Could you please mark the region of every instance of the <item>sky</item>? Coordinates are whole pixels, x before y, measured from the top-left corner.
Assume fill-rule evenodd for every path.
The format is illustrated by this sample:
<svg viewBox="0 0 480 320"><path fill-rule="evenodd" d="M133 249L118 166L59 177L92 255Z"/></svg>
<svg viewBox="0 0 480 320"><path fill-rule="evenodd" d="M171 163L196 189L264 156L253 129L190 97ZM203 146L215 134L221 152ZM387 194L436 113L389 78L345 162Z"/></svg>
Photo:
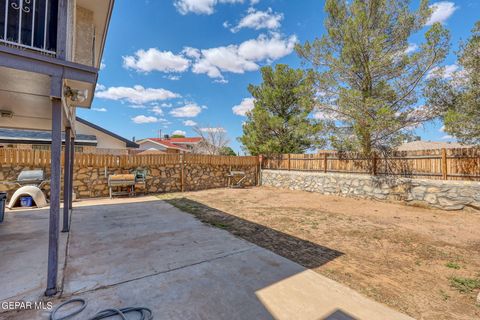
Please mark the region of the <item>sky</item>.
<svg viewBox="0 0 480 320"><path fill-rule="evenodd" d="M198 127L204 130L225 130L229 137L231 147L238 152L242 151L237 139L242 133L242 124L245 120L245 112L253 107L253 101L247 89L249 84L257 84L261 82L260 68L265 65L287 64L295 68L302 67L301 61L293 50L295 44L315 39L323 34L324 1L319 0L116 0L110 25L95 97L91 109L78 109L79 116L129 139L139 139L168 134L196 135L192 128ZM455 52L460 41L467 39L480 11L480 0L456 0L452 1L431 1L433 12L430 23L441 22L450 30L452 38L452 52L445 61L446 71L453 72L457 69ZM453 139L442 131L442 122L436 121L426 124L416 132L423 140L448 141ZM411 37L411 49L415 50L422 37L421 33ZM412 6L417 6L419 1L413 0Z"/></svg>

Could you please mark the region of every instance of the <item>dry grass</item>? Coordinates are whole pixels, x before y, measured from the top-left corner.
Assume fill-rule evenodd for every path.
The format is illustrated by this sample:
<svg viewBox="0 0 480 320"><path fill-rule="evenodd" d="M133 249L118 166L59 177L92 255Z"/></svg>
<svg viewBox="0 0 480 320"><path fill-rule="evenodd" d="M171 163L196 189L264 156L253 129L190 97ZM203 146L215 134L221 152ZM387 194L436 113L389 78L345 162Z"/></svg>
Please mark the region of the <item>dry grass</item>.
<svg viewBox="0 0 480 320"><path fill-rule="evenodd" d="M185 211L193 214L203 221L223 229L277 253L344 284L376 300L419 319L443 320L450 319L480 319L480 306L476 305L475 298L479 291L480 277L480 214L470 212L449 212L411 207L395 204L328 196L298 191L281 190L263 187L250 189L221 189L179 194L168 194L160 197Z"/></svg>

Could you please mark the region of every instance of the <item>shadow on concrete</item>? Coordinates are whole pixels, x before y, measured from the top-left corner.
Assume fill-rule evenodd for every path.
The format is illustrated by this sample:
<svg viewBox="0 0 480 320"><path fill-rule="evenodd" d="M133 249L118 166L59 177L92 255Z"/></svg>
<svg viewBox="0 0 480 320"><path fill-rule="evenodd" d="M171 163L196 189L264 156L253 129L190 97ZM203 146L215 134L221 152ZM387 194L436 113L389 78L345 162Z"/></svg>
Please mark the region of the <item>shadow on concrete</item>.
<svg viewBox="0 0 480 320"><path fill-rule="evenodd" d="M359 319L355 318L341 310L336 310L331 314L321 320L357 320Z"/></svg>
<svg viewBox="0 0 480 320"><path fill-rule="evenodd" d="M342 252L281 232L251 221L243 219L187 198L166 199L165 201L185 212L192 214L203 222L218 228L224 229L237 236L299 264L309 269L321 266L343 255Z"/></svg>

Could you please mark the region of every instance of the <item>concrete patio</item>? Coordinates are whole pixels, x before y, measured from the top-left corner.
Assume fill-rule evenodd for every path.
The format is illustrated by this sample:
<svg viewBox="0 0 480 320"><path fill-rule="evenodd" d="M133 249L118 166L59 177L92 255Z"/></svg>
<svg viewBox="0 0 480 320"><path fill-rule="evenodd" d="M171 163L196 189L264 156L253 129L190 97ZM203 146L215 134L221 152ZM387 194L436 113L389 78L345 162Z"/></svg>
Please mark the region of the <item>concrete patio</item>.
<svg viewBox="0 0 480 320"><path fill-rule="evenodd" d="M238 238L223 230L205 225L195 218L154 197L145 197L136 199L93 200L76 203L72 218L71 233L61 235L60 275L62 294L51 301L55 304L73 297L87 299L88 305L84 312L73 319L86 319L104 308L130 306L144 306L153 310L155 319L330 319L406 320L411 318L362 296L354 291L271 252ZM46 280L46 261L48 229L48 210L8 211L4 224L0 225L0 301L41 300ZM49 311L36 311L6 312L0 308L0 319L48 319Z"/></svg>

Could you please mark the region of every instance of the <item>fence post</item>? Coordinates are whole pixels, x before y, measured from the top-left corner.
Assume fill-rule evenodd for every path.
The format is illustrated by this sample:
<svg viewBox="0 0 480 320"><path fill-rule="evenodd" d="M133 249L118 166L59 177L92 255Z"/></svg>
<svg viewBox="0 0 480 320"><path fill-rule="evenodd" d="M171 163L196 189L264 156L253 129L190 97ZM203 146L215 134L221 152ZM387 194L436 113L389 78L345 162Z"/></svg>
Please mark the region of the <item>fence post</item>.
<svg viewBox="0 0 480 320"><path fill-rule="evenodd" d="M324 162L324 173L327 173L328 160L327 156L328 157L327 153L324 153L324 160L323 158Z"/></svg>
<svg viewBox="0 0 480 320"><path fill-rule="evenodd" d="M377 153L375 152L373 153L372 164L372 175L376 175L377 173Z"/></svg>
<svg viewBox="0 0 480 320"><path fill-rule="evenodd" d="M448 169L447 162L447 152L446 148L442 148L441 151L441 157L442 155L441 162L442 178L443 180L447 180L448 178L447 167Z"/></svg>
<svg viewBox="0 0 480 320"><path fill-rule="evenodd" d="M181 192L184 192L184 154L180 153L179 160L180 158L180 168L181 166L180 180Z"/></svg>
<svg viewBox="0 0 480 320"><path fill-rule="evenodd" d="M260 186L261 184L261 173L263 162L263 157L262 155L258 155L257 162L258 162L256 168L257 168L256 172L257 186Z"/></svg>
<svg viewBox="0 0 480 320"><path fill-rule="evenodd" d="M288 171L291 171L291 155L292 154L288 153Z"/></svg>

